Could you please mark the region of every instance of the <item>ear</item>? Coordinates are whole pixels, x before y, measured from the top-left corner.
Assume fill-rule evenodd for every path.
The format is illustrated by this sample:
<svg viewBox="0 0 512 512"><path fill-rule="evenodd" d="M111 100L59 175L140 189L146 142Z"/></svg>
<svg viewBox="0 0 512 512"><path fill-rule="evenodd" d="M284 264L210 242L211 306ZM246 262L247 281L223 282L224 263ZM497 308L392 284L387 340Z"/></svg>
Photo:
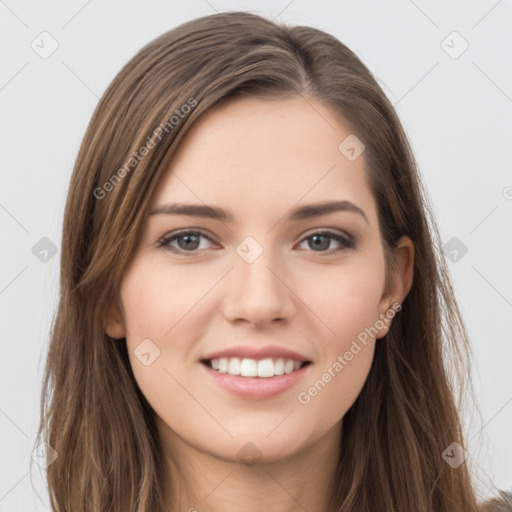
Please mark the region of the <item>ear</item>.
<svg viewBox="0 0 512 512"><path fill-rule="evenodd" d="M390 328L392 316L385 313L391 310L397 311L396 306L394 309L392 305L402 304L405 298L409 292L413 282L414 266L414 245L411 239L407 236L403 236L398 241L396 246L393 251L395 260L394 270L389 278L387 289L380 300L379 307L380 318L382 319L383 328L379 329L376 339L384 337Z"/></svg>
<svg viewBox="0 0 512 512"><path fill-rule="evenodd" d="M126 334L126 329L122 314L120 310L116 300L114 298L107 309L105 325L105 332L111 337L115 339L120 339L125 338Z"/></svg>

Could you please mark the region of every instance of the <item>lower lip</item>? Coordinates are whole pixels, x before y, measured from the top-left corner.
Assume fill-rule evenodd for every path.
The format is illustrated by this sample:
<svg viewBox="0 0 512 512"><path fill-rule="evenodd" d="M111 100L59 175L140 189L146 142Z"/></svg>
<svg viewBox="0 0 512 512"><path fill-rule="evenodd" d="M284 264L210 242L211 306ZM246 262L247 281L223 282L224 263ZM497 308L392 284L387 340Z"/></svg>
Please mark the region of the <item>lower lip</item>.
<svg viewBox="0 0 512 512"><path fill-rule="evenodd" d="M202 363L199 363L204 370L222 389L226 390L235 395L248 399L261 400L273 397L295 386L304 376L309 370L312 364L310 363L298 370L284 375L266 378L258 377L248 377L234 376L227 373L221 373L209 367Z"/></svg>

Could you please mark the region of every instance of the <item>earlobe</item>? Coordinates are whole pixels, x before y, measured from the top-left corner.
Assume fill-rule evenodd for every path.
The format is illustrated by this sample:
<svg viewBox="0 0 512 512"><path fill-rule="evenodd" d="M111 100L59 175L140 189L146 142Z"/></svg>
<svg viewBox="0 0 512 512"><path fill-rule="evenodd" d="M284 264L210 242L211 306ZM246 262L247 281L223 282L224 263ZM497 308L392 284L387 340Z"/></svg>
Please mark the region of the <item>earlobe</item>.
<svg viewBox="0 0 512 512"><path fill-rule="evenodd" d="M108 308L105 324L105 330L106 334L112 338L117 339L123 339L126 335L126 330L124 324L123 318L119 309L114 299Z"/></svg>

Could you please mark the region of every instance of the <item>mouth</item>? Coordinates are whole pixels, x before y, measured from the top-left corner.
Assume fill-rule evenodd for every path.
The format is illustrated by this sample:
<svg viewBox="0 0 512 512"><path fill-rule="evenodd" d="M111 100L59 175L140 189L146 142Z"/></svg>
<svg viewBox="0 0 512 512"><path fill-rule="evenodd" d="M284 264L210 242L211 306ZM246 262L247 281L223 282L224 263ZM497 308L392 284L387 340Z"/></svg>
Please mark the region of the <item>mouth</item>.
<svg viewBox="0 0 512 512"><path fill-rule="evenodd" d="M221 373L242 377L250 377L271 378L296 372L311 364L311 361L299 361L291 359L281 358L270 358L258 359L231 357L227 358L203 359L201 363L212 370Z"/></svg>
<svg viewBox="0 0 512 512"><path fill-rule="evenodd" d="M257 359L238 357L222 357L218 358L200 360L200 365L203 369L207 378L217 386L233 395L250 400L264 400L271 399L297 386L310 372L313 365L312 361L301 361L294 359L265 357L261 359Z"/></svg>

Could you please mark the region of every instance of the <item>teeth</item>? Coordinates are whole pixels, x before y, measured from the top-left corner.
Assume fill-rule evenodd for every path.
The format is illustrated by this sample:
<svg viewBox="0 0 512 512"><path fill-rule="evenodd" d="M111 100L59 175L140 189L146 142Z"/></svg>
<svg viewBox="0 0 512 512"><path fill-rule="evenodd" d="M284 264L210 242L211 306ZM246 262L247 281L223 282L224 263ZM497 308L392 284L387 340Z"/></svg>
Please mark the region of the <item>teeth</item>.
<svg viewBox="0 0 512 512"><path fill-rule="evenodd" d="M256 359L232 357L234 358L220 358L210 360L211 367L221 373L227 373L233 375L240 375L244 377L260 377L267 378L290 373L299 369L302 367L302 362L282 358L276 359L269 358L257 361Z"/></svg>
<svg viewBox="0 0 512 512"><path fill-rule="evenodd" d="M240 359L238 358L231 358L228 360L228 364L227 373L228 373L232 375L240 375L241 373L241 366Z"/></svg>

